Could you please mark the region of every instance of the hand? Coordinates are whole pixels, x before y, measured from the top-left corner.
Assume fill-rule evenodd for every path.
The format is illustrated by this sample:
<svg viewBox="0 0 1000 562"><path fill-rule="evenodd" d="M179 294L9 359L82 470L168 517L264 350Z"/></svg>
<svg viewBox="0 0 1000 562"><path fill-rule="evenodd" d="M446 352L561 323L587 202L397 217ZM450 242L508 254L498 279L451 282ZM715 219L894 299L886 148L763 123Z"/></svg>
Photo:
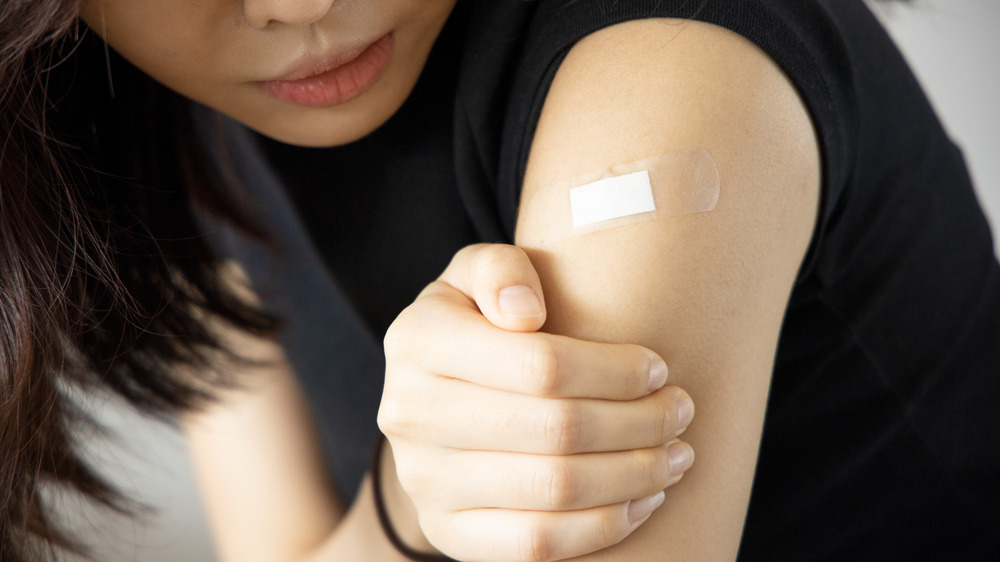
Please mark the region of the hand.
<svg viewBox="0 0 1000 562"><path fill-rule="evenodd" d="M514 246L478 245L461 250L439 279L427 287L391 326L384 341L388 367L378 423L392 445L399 481L416 506L423 534L439 550L457 559L556 560L593 552L620 542L644 522L664 500L663 490L678 481L694 460L692 448L677 439L693 417L693 404L683 390L666 386L667 367L655 353L639 346L588 342L539 332L546 316L539 278L524 252Z"/></svg>

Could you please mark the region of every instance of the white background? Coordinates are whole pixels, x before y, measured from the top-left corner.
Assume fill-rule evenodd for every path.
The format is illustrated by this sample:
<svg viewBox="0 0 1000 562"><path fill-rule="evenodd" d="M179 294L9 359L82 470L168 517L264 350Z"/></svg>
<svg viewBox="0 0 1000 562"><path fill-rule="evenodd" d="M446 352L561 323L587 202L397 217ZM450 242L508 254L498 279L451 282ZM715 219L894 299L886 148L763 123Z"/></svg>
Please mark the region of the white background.
<svg viewBox="0 0 1000 562"><path fill-rule="evenodd" d="M881 6L877 9L914 68L948 129L964 150L981 198L994 225L1000 225L1000 87L1000 40L995 28L1000 22L1000 0L917 0L913 6ZM181 437L174 431L134 415L114 403L91 400L95 411L117 436L114 444L105 439L91 440L86 444L103 471L128 491L160 511L145 522L113 518L68 504L66 508L87 540L96 545L96 561L197 562L214 560Z"/></svg>

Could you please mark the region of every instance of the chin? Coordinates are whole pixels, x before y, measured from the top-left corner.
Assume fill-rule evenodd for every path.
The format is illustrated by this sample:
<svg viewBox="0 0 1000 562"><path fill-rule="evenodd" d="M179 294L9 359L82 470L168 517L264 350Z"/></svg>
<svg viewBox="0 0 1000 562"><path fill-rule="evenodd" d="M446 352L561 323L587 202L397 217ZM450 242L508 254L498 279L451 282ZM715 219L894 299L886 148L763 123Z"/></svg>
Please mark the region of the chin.
<svg viewBox="0 0 1000 562"><path fill-rule="evenodd" d="M241 121L246 125L257 132L272 139L288 144L305 147L331 147L349 144L363 138L377 129L394 114L393 110L382 115L370 116L353 116L347 119L325 119L320 116L314 116L308 119L274 119L263 122Z"/></svg>

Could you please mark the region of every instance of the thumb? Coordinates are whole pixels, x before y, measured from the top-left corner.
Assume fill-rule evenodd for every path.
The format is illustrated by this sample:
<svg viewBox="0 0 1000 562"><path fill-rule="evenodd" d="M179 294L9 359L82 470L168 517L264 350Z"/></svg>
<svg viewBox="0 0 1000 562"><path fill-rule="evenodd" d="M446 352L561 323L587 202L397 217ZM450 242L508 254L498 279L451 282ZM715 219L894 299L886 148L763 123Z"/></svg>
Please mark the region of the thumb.
<svg viewBox="0 0 1000 562"><path fill-rule="evenodd" d="M545 321L546 313L540 280L526 253L516 246L500 244L479 244L464 248L457 253L441 278L474 301L482 314L495 326L512 331L529 332L539 330Z"/></svg>

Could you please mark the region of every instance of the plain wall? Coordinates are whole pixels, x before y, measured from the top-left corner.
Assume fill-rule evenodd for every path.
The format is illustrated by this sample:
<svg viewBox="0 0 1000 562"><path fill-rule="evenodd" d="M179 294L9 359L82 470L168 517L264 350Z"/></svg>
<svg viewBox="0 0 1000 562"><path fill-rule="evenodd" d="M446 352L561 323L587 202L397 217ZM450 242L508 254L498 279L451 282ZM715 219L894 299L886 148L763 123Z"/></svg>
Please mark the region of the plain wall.
<svg viewBox="0 0 1000 562"><path fill-rule="evenodd" d="M996 0L917 0L912 6L886 5L876 8L923 83L951 135L964 150L981 199L995 228L1000 222L1000 124L1000 42L994 28L1000 21L1000 3ZM181 437L175 431L142 418L115 403L93 398L90 406L117 437L114 443L106 439L91 439L86 444L103 471L132 494L160 511L143 522L109 517L66 504L75 524L96 547L96 561L197 562L215 560Z"/></svg>

